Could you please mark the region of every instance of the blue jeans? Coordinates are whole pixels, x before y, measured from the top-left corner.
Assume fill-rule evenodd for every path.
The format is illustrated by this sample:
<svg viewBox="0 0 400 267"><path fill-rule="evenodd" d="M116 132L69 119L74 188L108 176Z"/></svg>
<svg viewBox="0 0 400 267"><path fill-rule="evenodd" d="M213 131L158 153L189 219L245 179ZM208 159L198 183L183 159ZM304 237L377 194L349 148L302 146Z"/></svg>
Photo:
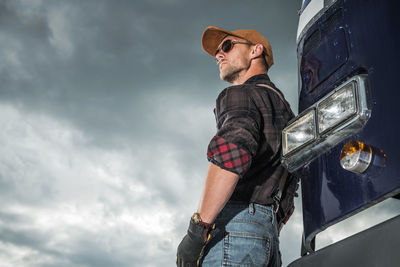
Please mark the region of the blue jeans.
<svg viewBox="0 0 400 267"><path fill-rule="evenodd" d="M281 258L279 250L279 244L276 218L272 207L252 203L248 204L241 202L229 201L217 217L215 221L217 230L220 231L216 235L205 248L203 260L201 266L206 267L228 266L237 267L241 266L254 267L277 267L281 266Z"/></svg>

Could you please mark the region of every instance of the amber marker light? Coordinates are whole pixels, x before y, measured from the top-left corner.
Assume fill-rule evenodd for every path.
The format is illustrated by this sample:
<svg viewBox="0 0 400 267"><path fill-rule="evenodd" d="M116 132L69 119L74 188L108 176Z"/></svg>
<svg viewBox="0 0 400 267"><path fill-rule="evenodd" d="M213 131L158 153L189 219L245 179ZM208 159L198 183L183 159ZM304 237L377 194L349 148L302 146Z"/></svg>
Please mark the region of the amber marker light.
<svg viewBox="0 0 400 267"><path fill-rule="evenodd" d="M370 165L372 160L372 147L359 141L352 140L345 144L341 152L340 159L340 163L342 167L346 170L356 173L361 173L365 172Z"/></svg>

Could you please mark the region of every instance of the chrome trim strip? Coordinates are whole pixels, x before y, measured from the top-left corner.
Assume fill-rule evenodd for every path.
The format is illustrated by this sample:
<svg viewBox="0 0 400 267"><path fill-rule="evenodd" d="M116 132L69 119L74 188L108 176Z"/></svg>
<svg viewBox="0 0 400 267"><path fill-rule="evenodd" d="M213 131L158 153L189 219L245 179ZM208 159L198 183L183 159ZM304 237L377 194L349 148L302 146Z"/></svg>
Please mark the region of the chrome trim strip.
<svg viewBox="0 0 400 267"><path fill-rule="evenodd" d="M324 0L324 7L307 23L302 30L301 33L297 33L297 39L296 41L297 45L299 44L301 40L304 36L307 31L313 26L316 21L320 19L325 12L336 2L338 1L336 0Z"/></svg>

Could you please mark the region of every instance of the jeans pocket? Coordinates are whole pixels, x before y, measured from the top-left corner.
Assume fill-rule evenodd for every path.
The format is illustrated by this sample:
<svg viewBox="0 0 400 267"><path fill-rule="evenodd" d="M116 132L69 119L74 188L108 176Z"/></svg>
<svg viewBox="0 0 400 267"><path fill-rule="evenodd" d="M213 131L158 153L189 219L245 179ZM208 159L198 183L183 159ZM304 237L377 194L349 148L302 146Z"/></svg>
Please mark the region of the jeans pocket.
<svg viewBox="0 0 400 267"><path fill-rule="evenodd" d="M270 257L271 243L270 238L266 236L256 235L247 233L243 233L229 232L224 239L224 253L223 266L233 266L237 267L241 266L254 267L260 267L267 266Z"/></svg>

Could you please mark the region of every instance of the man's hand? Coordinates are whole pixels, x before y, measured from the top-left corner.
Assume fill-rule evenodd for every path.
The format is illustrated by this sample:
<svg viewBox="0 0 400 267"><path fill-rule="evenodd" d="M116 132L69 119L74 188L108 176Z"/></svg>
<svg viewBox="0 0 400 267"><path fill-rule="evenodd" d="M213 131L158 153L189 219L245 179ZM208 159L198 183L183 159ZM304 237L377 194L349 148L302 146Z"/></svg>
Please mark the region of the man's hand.
<svg viewBox="0 0 400 267"><path fill-rule="evenodd" d="M194 267L198 266L198 261L202 252L202 250L206 242L207 235L208 229L198 224L195 224L191 219L187 233L179 245L177 251L177 267Z"/></svg>

